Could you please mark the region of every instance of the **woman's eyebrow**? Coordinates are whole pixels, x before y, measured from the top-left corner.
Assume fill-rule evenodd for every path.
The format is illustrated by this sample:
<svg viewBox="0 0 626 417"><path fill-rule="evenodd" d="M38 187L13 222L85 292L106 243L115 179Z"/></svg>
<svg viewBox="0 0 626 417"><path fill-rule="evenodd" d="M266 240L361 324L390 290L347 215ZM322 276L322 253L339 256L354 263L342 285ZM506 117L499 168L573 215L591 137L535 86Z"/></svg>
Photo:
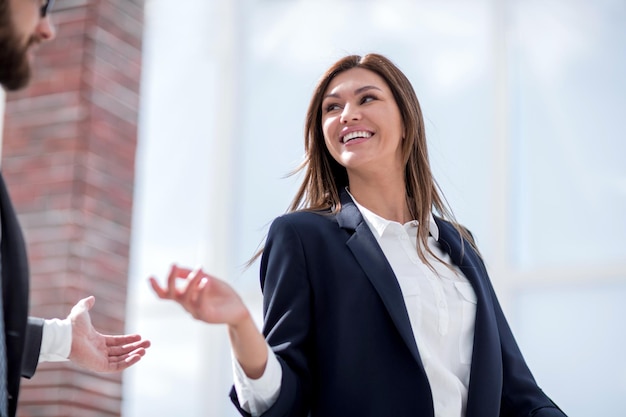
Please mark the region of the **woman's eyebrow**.
<svg viewBox="0 0 626 417"><path fill-rule="evenodd" d="M378 87L371 85L366 85L355 90L355 95L357 95L369 90L374 89L382 92L382 90Z"/></svg>
<svg viewBox="0 0 626 417"><path fill-rule="evenodd" d="M362 93L366 91L374 89L382 92L382 90L378 87L371 85L367 85L357 88L354 92L354 94L357 95ZM339 94L333 93L329 93L323 97L323 101L327 98L340 98Z"/></svg>

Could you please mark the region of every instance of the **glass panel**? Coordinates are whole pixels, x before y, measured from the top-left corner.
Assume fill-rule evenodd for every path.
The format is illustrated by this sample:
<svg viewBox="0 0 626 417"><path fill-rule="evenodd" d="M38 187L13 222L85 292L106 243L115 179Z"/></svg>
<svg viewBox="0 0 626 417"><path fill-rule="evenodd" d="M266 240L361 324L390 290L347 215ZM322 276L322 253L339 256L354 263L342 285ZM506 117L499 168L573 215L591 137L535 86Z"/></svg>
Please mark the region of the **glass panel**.
<svg viewBox="0 0 626 417"><path fill-rule="evenodd" d="M626 283L610 285L570 287L524 291L514 299L514 314L510 316L520 347L540 386L571 417L601 416L606 417L621 417L626 415L626 377L626 357L623 352L626 342L623 321L626 316Z"/></svg>
<svg viewBox="0 0 626 417"><path fill-rule="evenodd" d="M562 263L617 262L626 258L626 215L626 172L623 118L626 113L626 37L626 8L623 2L606 0L594 2L551 1L513 1L511 72L512 108L511 133L514 144L514 187L512 191L515 240L513 260L524 267L557 265Z"/></svg>

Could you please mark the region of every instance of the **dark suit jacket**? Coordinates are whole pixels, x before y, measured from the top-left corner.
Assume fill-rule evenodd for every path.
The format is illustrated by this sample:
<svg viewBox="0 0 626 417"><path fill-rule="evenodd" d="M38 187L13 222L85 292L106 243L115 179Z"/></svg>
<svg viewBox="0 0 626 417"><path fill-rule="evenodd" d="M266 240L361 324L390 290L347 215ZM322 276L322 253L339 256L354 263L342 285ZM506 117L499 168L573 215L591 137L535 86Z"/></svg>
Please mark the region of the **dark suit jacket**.
<svg viewBox="0 0 626 417"><path fill-rule="evenodd" d="M270 229L261 263L261 284L264 294L264 333L269 344L276 353L283 372L280 396L264 416L315 416L434 417L431 390L412 331L400 287L390 266L369 228L346 192L341 195L342 209L337 215L307 212L290 213L276 219ZM472 284L477 296L475 332L466 417L530 416L553 417L565 415L537 386L520 352L499 305L482 260L460 236L450 223L437 219L440 234L439 243ZM236 394L233 389L230 396L239 409Z"/></svg>
<svg viewBox="0 0 626 417"><path fill-rule="evenodd" d="M15 416L21 376L30 378L34 373L37 365L40 350L43 324L43 319L28 318L29 298L29 277L27 256L23 236L3 179L0 173L0 203L1 233L1 259L3 299L7 361L7 386L9 397L9 416Z"/></svg>

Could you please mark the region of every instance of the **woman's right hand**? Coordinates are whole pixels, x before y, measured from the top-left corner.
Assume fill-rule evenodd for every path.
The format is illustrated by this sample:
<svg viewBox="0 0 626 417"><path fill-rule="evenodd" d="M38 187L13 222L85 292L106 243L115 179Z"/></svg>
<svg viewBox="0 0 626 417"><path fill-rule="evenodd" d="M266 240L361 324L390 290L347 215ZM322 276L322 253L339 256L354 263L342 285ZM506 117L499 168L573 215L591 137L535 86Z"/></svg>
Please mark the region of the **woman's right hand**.
<svg viewBox="0 0 626 417"><path fill-rule="evenodd" d="M242 300L232 287L223 281L206 273L201 269L191 269L172 265L167 281L167 286L161 287L154 277L150 277L149 281L158 298L176 301L196 319L209 323L216 323L227 324L235 327L249 317L249 312Z"/></svg>
<svg viewBox="0 0 626 417"><path fill-rule="evenodd" d="M196 319L209 323L227 324L229 329L229 336L234 355L248 377L258 379L263 375L267 362L268 348L263 336L256 327L248 310L240 297L230 285L206 273L200 269L193 270L173 265L168 276L166 287L161 287L153 276L149 278L149 282L159 298L176 301Z"/></svg>

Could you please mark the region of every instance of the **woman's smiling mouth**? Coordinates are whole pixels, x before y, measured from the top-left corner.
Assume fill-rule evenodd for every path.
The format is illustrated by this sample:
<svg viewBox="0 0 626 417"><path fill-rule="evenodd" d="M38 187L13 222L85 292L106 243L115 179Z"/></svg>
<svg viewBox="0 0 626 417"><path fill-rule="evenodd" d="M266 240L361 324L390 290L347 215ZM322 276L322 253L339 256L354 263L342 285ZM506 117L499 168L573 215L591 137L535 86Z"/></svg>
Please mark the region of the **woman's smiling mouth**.
<svg viewBox="0 0 626 417"><path fill-rule="evenodd" d="M345 144L353 140L361 138L366 139L370 138L373 134L373 133L366 131L354 131L348 133L342 137L341 138L341 142Z"/></svg>

